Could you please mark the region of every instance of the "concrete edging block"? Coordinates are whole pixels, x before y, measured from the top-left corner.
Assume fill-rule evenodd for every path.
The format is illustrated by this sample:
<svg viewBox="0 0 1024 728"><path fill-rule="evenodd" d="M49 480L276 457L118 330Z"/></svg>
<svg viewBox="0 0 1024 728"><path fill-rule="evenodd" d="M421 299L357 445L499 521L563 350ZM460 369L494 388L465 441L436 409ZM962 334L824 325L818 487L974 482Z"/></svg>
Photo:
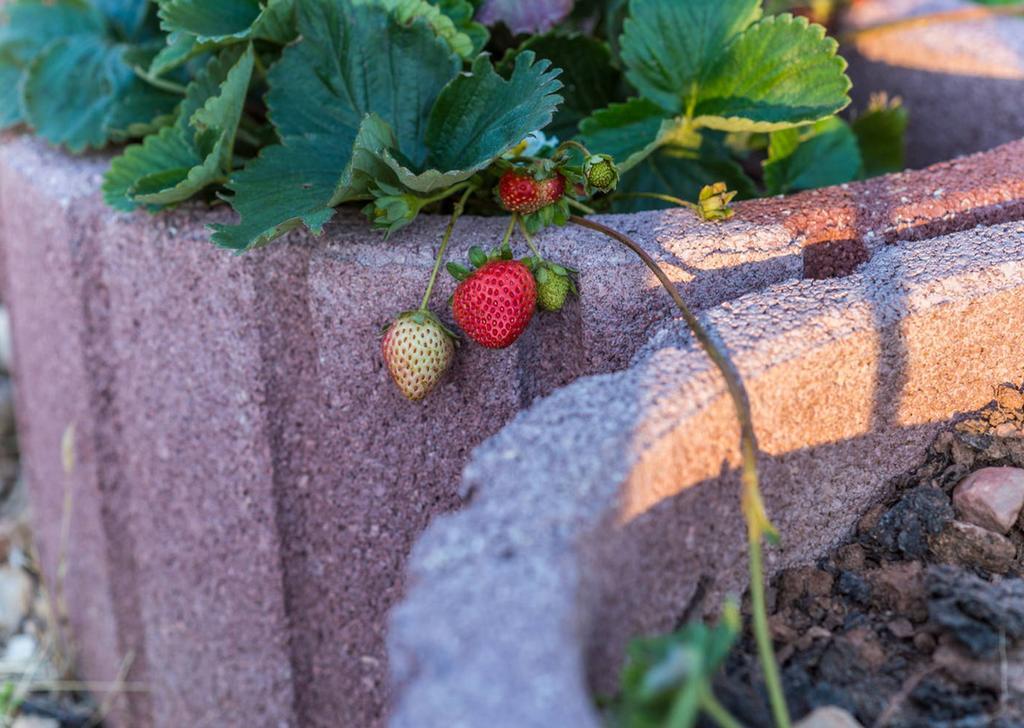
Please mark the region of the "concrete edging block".
<svg viewBox="0 0 1024 728"><path fill-rule="evenodd" d="M738 505L737 428L720 376L678 322L655 336L631 367L613 374L582 378L539 401L477 449L463 476L462 488L474 497L461 512L436 518L412 552L408 594L392 612L389 646L395 695L392 727L600 726L589 689L613 690L627 640L637 634L671 628L687 610L712 611L724 593L745 587L744 531ZM784 538L784 547L770 554L770 570L811 561L844 536L894 476L912 466L946 418L989 402L994 383L1021 380L1024 364L1015 332L1024 326L1024 223L1010 223L887 248L849 278L794 281L743 296L704 313L704 320L727 346L747 383L761 440L763 481L768 507Z"/></svg>
<svg viewBox="0 0 1024 728"><path fill-rule="evenodd" d="M26 137L12 137L0 145L0 228L16 347L20 426L44 564L52 575L67 481L78 495L67 591L84 676L103 682L129 653L135 658L131 680L149 683L153 691L121 706L131 728L205 724L220 710L249 725L381 725L387 701L386 613L404 590L404 564L414 541L433 516L461 506L458 477L472 450L535 400L582 376L621 370L673 313L665 296L628 254L590 233L570 228L545 232L540 241L551 258L582 268L582 297L559 316L541 318L515 347L498 354L464 346L454 373L425 407L410 406L392 389L377 352L377 332L394 312L417 303L445 220L425 218L384 245L355 212L341 212L321 241L298 233L265 250L237 257L207 246L204 225L228 213L191 205L161 216L117 214L103 207L97 191L104 158L70 159ZM1024 216L1024 141L980 156L844 187L740 204L735 219L721 225L702 224L683 210L614 217L664 265L696 308L705 309L783 282L848 273L887 245ZM457 228L452 255L499 241L502 222L467 218ZM69 480L60 466L60 438L69 422L76 422L77 465ZM439 309L454 285L445 279L434 301Z"/></svg>
<svg viewBox="0 0 1024 728"><path fill-rule="evenodd" d="M854 109L866 109L871 94L881 91L903 98L910 113L907 137L907 165L917 168L959 155L980 152L1023 136L1024 128L1024 17L998 17L989 19L957 20L899 28L884 33L856 38L842 47L840 53L850 61L848 72L853 82L852 96ZM977 9L979 4L965 0L859 0L844 15L843 30L853 31L874 25L931 13Z"/></svg>

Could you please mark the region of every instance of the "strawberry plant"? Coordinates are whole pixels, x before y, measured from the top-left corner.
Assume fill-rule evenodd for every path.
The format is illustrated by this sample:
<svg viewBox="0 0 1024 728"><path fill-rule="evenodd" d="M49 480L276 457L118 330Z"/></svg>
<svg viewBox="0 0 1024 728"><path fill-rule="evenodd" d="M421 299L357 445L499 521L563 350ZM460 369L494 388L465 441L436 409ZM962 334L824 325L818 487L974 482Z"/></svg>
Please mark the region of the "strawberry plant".
<svg viewBox="0 0 1024 728"><path fill-rule="evenodd" d="M0 21L0 128L22 124L73 153L122 143L102 183L105 201L118 210L158 212L194 198L226 200L238 214L235 223L211 225L213 243L240 253L268 243L298 227L319 235L340 205L358 204L372 225L390 236L427 211L450 215L418 308L397 312L385 328L379 352L399 392L410 400L423 400L442 381L455 356L455 337L429 305L458 218L466 212L508 216L505 234L490 254L471 248L469 269L451 261L447 268L458 280L450 315L468 338L489 349L511 346L533 322L535 309L557 313L577 291L576 270L545 258L532 236L545 226L574 224L600 234L632 250L659 280L724 378L741 426L742 500L749 545L753 624L776 725L789 725L765 617L762 540L774 537L759 491L756 440L744 386L724 351L687 306L658 264L632 238L586 216L597 210L684 206L710 223L730 218L733 198L810 189L901 168L906 112L883 96L850 122L835 115L849 104L845 63L823 27L791 13L766 13L758 0L232 0L12 0ZM618 720L662 709L670 687L672 724L691 725L699 709L725 723L707 679L727 651L739 619L728 606L718 629L695 627L634 653ZM651 674L680 650L703 656L665 681ZM518 261L513 251L514 235L530 252Z"/></svg>

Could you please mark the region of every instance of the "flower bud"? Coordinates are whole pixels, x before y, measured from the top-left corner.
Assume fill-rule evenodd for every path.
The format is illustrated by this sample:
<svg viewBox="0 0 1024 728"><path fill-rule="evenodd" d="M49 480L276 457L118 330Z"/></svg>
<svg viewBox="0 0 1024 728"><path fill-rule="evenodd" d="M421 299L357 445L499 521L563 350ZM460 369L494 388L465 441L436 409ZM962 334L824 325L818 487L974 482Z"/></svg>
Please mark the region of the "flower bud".
<svg viewBox="0 0 1024 728"><path fill-rule="evenodd" d="M735 213L728 205L737 193L729 190L724 182L718 182L711 185L707 185L703 187L699 195L698 206L698 213L703 220L712 221L724 220L730 218Z"/></svg>

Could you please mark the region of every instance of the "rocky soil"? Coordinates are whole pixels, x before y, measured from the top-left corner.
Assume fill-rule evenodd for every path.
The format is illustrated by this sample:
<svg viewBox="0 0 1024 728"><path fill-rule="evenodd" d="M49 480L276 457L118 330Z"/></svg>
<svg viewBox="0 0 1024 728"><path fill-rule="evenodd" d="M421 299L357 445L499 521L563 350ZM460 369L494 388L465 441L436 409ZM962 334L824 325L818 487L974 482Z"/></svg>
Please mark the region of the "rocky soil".
<svg viewBox="0 0 1024 728"><path fill-rule="evenodd" d="M823 706L835 706L805 723L816 728L863 726L974 728L1019 728L1024 726L1024 498L1024 393L1020 387L1001 385L987 409L962 417L935 440L924 463L893 482L891 499L865 513L853 538L817 564L781 573L774 586L770 621L783 671L784 686L794 716L802 717ZM733 655L715 689L724 704L747 726L771 725L750 638Z"/></svg>

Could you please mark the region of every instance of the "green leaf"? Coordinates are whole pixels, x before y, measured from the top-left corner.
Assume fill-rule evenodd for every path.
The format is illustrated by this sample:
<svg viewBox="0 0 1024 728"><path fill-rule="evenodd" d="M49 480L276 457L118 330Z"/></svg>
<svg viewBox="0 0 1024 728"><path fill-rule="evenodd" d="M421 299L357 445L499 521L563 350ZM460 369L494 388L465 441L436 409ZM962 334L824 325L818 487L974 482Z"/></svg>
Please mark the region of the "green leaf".
<svg viewBox="0 0 1024 728"><path fill-rule="evenodd" d="M122 41L135 41L145 34L147 20L150 9L149 0L92 0L92 4L106 18L115 38Z"/></svg>
<svg viewBox="0 0 1024 728"><path fill-rule="evenodd" d="M589 36L553 31L547 34L532 37L520 46L515 55L530 49L537 57L549 60L553 66L563 70L560 79L564 84L561 91L564 101L545 132L563 140L575 137L580 121L597 111L620 99L618 93L623 75L613 66L610 50L605 42ZM510 64L511 60L507 56L502 65Z"/></svg>
<svg viewBox="0 0 1024 728"><path fill-rule="evenodd" d="M269 40L284 44L296 36L292 22L295 0L218 0L159 0L159 15L162 27L170 33L185 33L195 37L199 43L211 42L222 43L237 42L255 38Z"/></svg>
<svg viewBox="0 0 1024 728"><path fill-rule="evenodd" d="M12 61L23 68L51 41L74 35L102 35L106 29L104 18L83 0L59 0L52 2L45 0L17 0L0 12L7 17L7 25L0 24L0 49Z"/></svg>
<svg viewBox="0 0 1024 728"><path fill-rule="evenodd" d="M461 71L461 61L421 18L404 27L380 7L321 0L308 0L299 7L302 42L286 49L281 61L271 70L269 103L272 118L280 136L321 134L325 144L342 144L343 140L334 141L341 129L350 146L365 116L372 113L386 120L395 132L398 152L414 166L426 160L426 120L442 88Z"/></svg>
<svg viewBox="0 0 1024 728"><path fill-rule="evenodd" d="M180 66L197 56L217 48L218 44L212 40L201 44L195 36L181 31L177 31L168 35L167 44L154 57L147 72L153 77L159 77Z"/></svg>
<svg viewBox="0 0 1024 728"><path fill-rule="evenodd" d="M630 18L625 21L620 53L627 70L626 77L642 94L672 112L681 113L693 105L700 88L715 73L722 51L729 42L761 16L760 0L688 0L684 2L665 2L661 0L630 0Z"/></svg>
<svg viewBox="0 0 1024 728"><path fill-rule="evenodd" d="M891 103L882 98L874 101L868 111L856 118L851 125L857 138L863 163L863 177L869 177L904 170L904 137L908 122L907 110L896 100Z"/></svg>
<svg viewBox="0 0 1024 728"><path fill-rule="evenodd" d="M302 41L286 48L280 61L270 70L268 105L282 145L268 147L227 185L235 193L230 202L242 217L239 225L215 226L213 239L218 245L241 250L266 243L303 223L316 233L333 214L332 203L364 196L371 177L384 182L389 173L382 165L386 145L405 161L426 158L426 119L440 90L461 70L461 60L422 18L402 26L380 6L355 5L324 0L307 0L298 7Z"/></svg>
<svg viewBox="0 0 1024 728"><path fill-rule="evenodd" d="M651 153L671 133L679 127L676 119L666 118L666 112L656 104L644 98L634 98L624 103L616 103L598 111L580 123L581 141L591 152L607 154L612 156L621 173L628 171Z"/></svg>
<svg viewBox="0 0 1024 728"><path fill-rule="evenodd" d="M728 188L736 191L741 199L756 196L756 188L741 166L732 158L720 135L713 132L705 132L701 137L699 148L695 149L687 145L671 143L663 146L638 164L621 178L616 191L620 193L652 193L669 195L690 202L696 202L703 186L724 181ZM670 208L675 206L670 202L641 198L624 197L615 200L614 210L620 212Z"/></svg>
<svg viewBox="0 0 1024 728"><path fill-rule="evenodd" d="M534 61L534 53L527 51L516 56L511 77L506 80L497 74L486 55L478 57L469 74L459 75L442 90L430 113L425 140L429 151L426 163L429 169L419 174L400 174L403 184L419 192L429 192L468 178L518 143L532 131L543 128L550 122L561 99L556 92L562 86L557 80L559 69L551 69L547 60Z"/></svg>
<svg viewBox="0 0 1024 728"><path fill-rule="evenodd" d="M635 639L627 647L627 661L622 673L621 692L613 711L615 725L648 728L669 725L670 714L674 725L693 725L696 720L701 692L710 689L711 681L729 653L739 634L740 622L738 608L729 601L723 608L722 616L718 624L710 626L700 623L690 623L674 633L661 636Z"/></svg>
<svg viewBox="0 0 1024 728"><path fill-rule="evenodd" d="M350 201L369 197L372 189L381 185L390 186L397 183L394 173L383 160L383 155L387 149L395 145L395 135L390 126L376 114L368 114L361 124L352 147L352 156L328 203L332 207Z"/></svg>
<svg viewBox="0 0 1024 728"><path fill-rule="evenodd" d="M764 164L764 180L769 194L775 194L810 189L845 183L857 178L861 170L862 160L855 135L847 123L835 116L816 123L811 127L774 132L771 136L768 159Z"/></svg>
<svg viewBox="0 0 1024 728"><path fill-rule="evenodd" d="M114 159L105 175L102 190L105 202L113 208L124 211L131 211L140 206L129 194L141 188L151 189L154 175L164 174L168 170L176 170L171 185L186 178L189 170L197 163L194 149L176 127L166 127L157 133L149 136L141 144L128 146L122 154ZM152 212L161 206L147 206ZM146 179L146 184L138 185L138 181Z"/></svg>
<svg viewBox="0 0 1024 728"><path fill-rule="evenodd" d="M359 198L358 189L366 190L375 177L374 165L378 150L373 146L394 138L379 117L368 115L354 140L355 154L347 146L321 146L322 141L290 136L284 144L265 148L257 159L235 176L228 188L236 192L231 203L242 217L239 225L211 225L213 242L220 246L241 251L261 246L304 224L312 233L319 235L324 225L334 214L333 203Z"/></svg>
<svg viewBox="0 0 1024 728"><path fill-rule="evenodd" d="M836 54L837 42L825 36L824 27L808 24L807 19L784 15L766 17L736 38L716 64L714 73L699 90L694 115L695 125L730 131L772 131L794 125L818 120L836 113L847 106L850 81L845 75L846 61Z"/></svg>
<svg viewBox="0 0 1024 728"><path fill-rule="evenodd" d="M80 34L98 34L104 31L104 19L86 3L76 0L63 0L53 3L45 3L41 0L19 0L0 10L0 130L25 121L19 87L26 68L47 44L59 38Z"/></svg>
<svg viewBox="0 0 1024 728"><path fill-rule="evenodd" d="M213 242L220 246L241 251L264 245L291 230L304 225L315 234L322 233L323 226L335 213L327 204L351 151L340 145L323 147L320 142L299 138L292 139L289 145L277 145L265 148L260 156L234 177L229 187L236 192L231 202L242 218L238 225L211 225Z"/></svg>
<svg viewBox="0 0 1024 728"><path fill-rule="evenodd" d="M40 136L55 144L64 144L72 153L102 147L114 136L136 124L146 123L172 109L176 101L174 96L148 87L135 75L125 57L131 47L112 44L100 36L86 35L73 35L51 42L29 65L22 87L22 101L26 120Z"/></svg>
<svg viewBox="0 0 1024 728"><path fill-rule="evenodd" d="M178 123L146 138L142 144L128 147L122 155L113 161L104 181L103 190L106 202L119 209L129 210L142 203L151 209L184 201L210 184L226 179L231 169L234 140L251 76L254 56L250 45L242 52L226 51L221 58L214 60L188 87L186 97L179 110Z"/></svg>

